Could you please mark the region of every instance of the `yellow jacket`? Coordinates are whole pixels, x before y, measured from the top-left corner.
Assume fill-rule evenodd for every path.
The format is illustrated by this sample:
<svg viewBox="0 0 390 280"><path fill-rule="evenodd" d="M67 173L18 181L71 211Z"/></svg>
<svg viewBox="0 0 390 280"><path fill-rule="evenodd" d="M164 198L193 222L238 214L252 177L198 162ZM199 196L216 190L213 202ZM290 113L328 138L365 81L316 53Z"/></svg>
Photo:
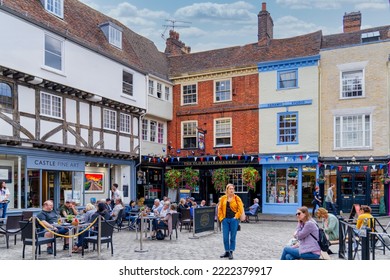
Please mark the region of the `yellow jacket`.
<svg viewBox="0 0 390 280"><path fill-rule="evenodd" d="M230 207L232 211L236 213L235 216L236 219L240 219L240 217L242 214L244 210L242 201L239 196L235 195L234 194L234 198L230 201ZM221 197L218 205L218 217L219 221L222 221L226 216L226 209L227 199L227 195L225 195Z"/></svg>

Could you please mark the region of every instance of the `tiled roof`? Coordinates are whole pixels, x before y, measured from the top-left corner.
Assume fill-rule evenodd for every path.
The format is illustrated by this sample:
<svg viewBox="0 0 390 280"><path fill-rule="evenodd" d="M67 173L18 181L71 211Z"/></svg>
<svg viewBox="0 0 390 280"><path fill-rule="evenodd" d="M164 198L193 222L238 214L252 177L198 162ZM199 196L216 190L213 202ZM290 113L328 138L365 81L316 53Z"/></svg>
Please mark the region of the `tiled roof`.
<svg viewBox="0 0 390 280"><path fill-rule="evenodd" d="M179 76L183 74L194 74L209 71L214 71L238 68L239 67L248 67L255 66L260 62L280 60L287 59L310 56L319 54L321 43L322 32L318 31L310 34L284 39L272 39L267 46L261 46L257 43L245 45L196 53L169 57L170 67L170 73L171 77Z"/></svg>
<svg viewBox="0 0 390 280"><path fill-rule="evenodd" d="M144 72L151 72L155 75L163 78L167 78L167 62L165 57L156 47L151 41L137 34L116 20L105 15L93 9L77 0L64 0L64 18L63 20L47 12L38 0L2 0L1 8L5 7L9 9L14 13L44 27L65 37L85 45L90 48L110 57L134 69ZM123 28L122 35L122 50L110 45L99 25L109 21Z"/></svg>
<svg viewBox="0 0 390 280"><path fill-rule="evenodd" d="M336 34L329 35L323 36L323 40L321 49L325 49L341 47L345 47L354 45L361 44L361 35L364 33L379 31L380 35L380 40L390 40L390 25L384 26L367 29L352 32Z"/></svg>

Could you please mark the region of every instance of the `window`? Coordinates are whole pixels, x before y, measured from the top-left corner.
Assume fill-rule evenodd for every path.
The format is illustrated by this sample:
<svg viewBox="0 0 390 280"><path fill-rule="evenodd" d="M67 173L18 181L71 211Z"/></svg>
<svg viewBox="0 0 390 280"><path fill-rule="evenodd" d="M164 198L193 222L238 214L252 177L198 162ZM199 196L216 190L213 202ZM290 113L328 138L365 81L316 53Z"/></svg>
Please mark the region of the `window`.
<svg viewBox="0 0 390 280"><path fill-rule="evenodd" d="M216 81L215 84L215 101L218 102L225 101L229 101L232 99L231 96L231 91L230 80L225 80L223 81Z"/></svg>
<svg viewBox="0 0 390 280"><path fill-rule="evenodd" d="M109 34L109 43L121 49L122 49L122 31L118 29L111 25L109 25L109 30L108 28Z"/></svg>
<svg viewBox="0 0 390 280"><path fill-rule="evenodd" d="M183 122L182 125L182 135L183 137L182 146L184 149L187 148L196 148L197 146L197 123L196 121L193 121L189 122Z"/></svg>
<svg viewBox="0 0 390 280"><path fill-rule="evenodd" d="M143 140L147 141L148 139L148 121L147 119L143 119L142 122L142 140Z"/></svg>
<svg viewBox="0 0 390 280"><path fill-rule="evenodd" d="M63 41L48 35L45 35L45 51L44 64L49 67L62 71L63 67L62 68L63 46Z"/></svg>
<svg viewBox="0 0 390 280"><path fill-rule="evenodd" d="M278 71L278 89L296 88L298 86L297 79L298 73L296 69L294 70L282 71Z"/></svg>
<svg viewBox="0 0 390 280"><path fill-rule="evenodd" d="M116 130L116 112L112 110L104 109L103 112L103 126L105 129Z"/></svg>
<svg viewBox="0 0 390 280"><path fill-rule="evenodd" d="M352 71L342 72L342 98L359 97L363 96L363 70L358 70L356 71Z"/></svg>
<svg viewBox="0 0 390 280"><path fill-rule="evenodd" d="M298 114L297 112L288 112L284 113L279 113L278 116L278 144L293 144L298 143L298 124L297 120Z"/></svg>
<svg viewBox="0 0 390 280"><path fill-rule="evenodd" d="M150 141L152 142L156 142L157 125L157 122L155 121L150 121Z"/></svg>
<svg viewBox="0 0 390 280"><path fill-rule="evenodd" d="M45 9L49 12L61 18L63 18L63 9L64 11L63 4L64 6L63 0L45 0Z"/></svg>
<svg viewBox="0 0 390 280"><path fill-rule="evenodd" d="M371 147L371 115L362 114L362 115L336 116L335 119L335 148L367 148Z"/></svg>
<svg viewBox="0 0 390 280"><path fill-rule="evenodd" d="M158 142L159 144L163 144L164 138L164 124L162 123L158 123Z"/></svg>
<svg viewBox="0 0 390 280"><path fill-rule="evenodd" d="M123 71L123 93L124 93L128 95L133 96L133 75L130 73Z"/></svg>
<svg viewBox="0 0 390 280"><path fill-rule="evenodd" d="M165 86L165 100L169 101L170 99L170 88L167 86Z"/></svg>
<svg viewBox="0 0 390 280"><path fill-rule="evenodd" d="M232 144L231 137L232 131L231 120L232 119L229 118L225 119L219 119L215 120L215 146L231 146Z"/></svg>
<svg viewBox="0 0 390 280"><path fill-rule="evenodd" d="M130 133L131 116L127 114L120 113L120 131L126 133Z"/></svg>
<svg viewBox="0 0 390 280"><path fill-rule="evenodd" d="M13 98L12 89L10 85L6 83L0 82L0 109L13 109Z"/></svg>
<svg viewBox="0 0 390 280"><path fill-rule="evenodd" d="M149 93L150 95L154 95L154 81L150 80L149 81Z"/></svg>
<svg viewBox="0 0 390 280"><path fill-rule="evenodd" d="M157 96L158 98L162 98L162 84L161 83L157 83Z"/></svg>
<svg viewBox="0 0 390 280"><path fill-rule="evenodd" d="M41 101L40 99L41 107L41 114L47 116L58 118L62 118L62 98L51 94L41 92Z"/></svg>
<svg viewBox="0 0 390 280"><path fill-rule="evenodd" d="M183 105L192 104L196 104L197 102L197 89L196 84L192 84L194 85L187 85L183 86L183 96L182 101L183 99Z"/></svg>

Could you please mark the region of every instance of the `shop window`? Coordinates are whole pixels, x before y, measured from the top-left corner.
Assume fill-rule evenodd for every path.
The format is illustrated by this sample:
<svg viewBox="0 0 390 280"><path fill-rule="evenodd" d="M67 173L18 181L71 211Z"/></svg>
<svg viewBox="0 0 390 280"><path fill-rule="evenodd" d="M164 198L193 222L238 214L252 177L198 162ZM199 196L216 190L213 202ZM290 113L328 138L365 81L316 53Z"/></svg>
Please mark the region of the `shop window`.
<svg viewBox="0 0 390 280"><path fill-rule="evenodd" d="M268 168L266 171L266 176L267 180L266 184L266 203L297 203L298 185L298 168L291 167L289 168Z"/></svg>
<svg viewBox="0 0 390 280"><path fill-rule="evenodd" d="M13 109L13 97L12 88L9 84L2 82L0 82L0 109Z"/></svg>

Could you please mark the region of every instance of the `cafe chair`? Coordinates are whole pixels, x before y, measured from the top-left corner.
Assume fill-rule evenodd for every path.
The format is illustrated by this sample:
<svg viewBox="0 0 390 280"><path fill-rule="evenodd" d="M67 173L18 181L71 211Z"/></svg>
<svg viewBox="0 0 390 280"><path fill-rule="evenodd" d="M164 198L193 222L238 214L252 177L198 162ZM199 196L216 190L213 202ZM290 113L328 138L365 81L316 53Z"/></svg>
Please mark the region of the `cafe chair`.
<svg viewBox="0 0 390 280"><path fill-rule="evenodd" d="M13 235L14 237L14 243L16 246L16 237L19 232L20 232L20 228L19 221L23 220L22 219L22 215L15 215L13 216L8 216L6 220L5 231L0 231L0 235L1 234L5 235L6 239L6 245L8 250L9 246L9 237Z"/></svg>
<svg viewBox="0 0 390 280"><path fill-rule="evenodd" d="M125 217L123 216L127 214L124 211L124 209L120 209L122 210L119 210L118 215L115 220L116 221L116 225L118 230L118 233L122 228Z"/></svg>
<svg viewBox="0 0 390 280"><path fill-rule="evenodd" d="M27 221L31 218L33 217L33 213L35 212L32 211L22 211L22 219L23 221Z"/></svg>
<svg viewBox="0 0 390 280"><path fill-rule="evenodd" d="M22 256L24 260L25 256L25 247L27 246L31 246L35 243L35 254L34 259L37 259L37 253L38 251L40 256L41 252L41 245L48 244L52 244L53 252L53 256L56 257L56 239L55 237L49 238L41 236L39 235L43 235L43 231L39 232L36 228L35 233L35 240L33 240L33 225L31 221L19 221L20 229L21 227L23 246L23 251Z"/></svg>
<svg viewBox="0 0 390 280"><path fill-rule="evenodd" d="M176 233L176 239L178 239L178 234L177 230L180 218L181 213L172 213L172 231L171 231L169 236L171 241L172 237L172 234L174 230Z"/></svg>
<svg viewBox="0 0 390 280"><path fill-rule="evenodd" d="M182 227L183 225L191 231L193 223L193 219L191 218L190 209L188 208L184 209L181 210L180 228L180 232L182 231Z"/></svg>
<svg viewBox="0 0 390 280"><path fill-rule="evenodd" d="M93 231L91 232L95 234L94 235L85 237L83 243L84 241L82 248L82 258L84 255L84 251L85 247L89 245L89 243L93 243L93 250L95 250L95 243L98 247L99 246L106 243L108 248L110 244L111 246L111 255L113 256L114 252L113 251L113 233L115 225L115 220L107 220L103 221L102 219L101 224L101 225L98 230L99 231L100 231L100 240L99 239L99 232Z"/></svg>

